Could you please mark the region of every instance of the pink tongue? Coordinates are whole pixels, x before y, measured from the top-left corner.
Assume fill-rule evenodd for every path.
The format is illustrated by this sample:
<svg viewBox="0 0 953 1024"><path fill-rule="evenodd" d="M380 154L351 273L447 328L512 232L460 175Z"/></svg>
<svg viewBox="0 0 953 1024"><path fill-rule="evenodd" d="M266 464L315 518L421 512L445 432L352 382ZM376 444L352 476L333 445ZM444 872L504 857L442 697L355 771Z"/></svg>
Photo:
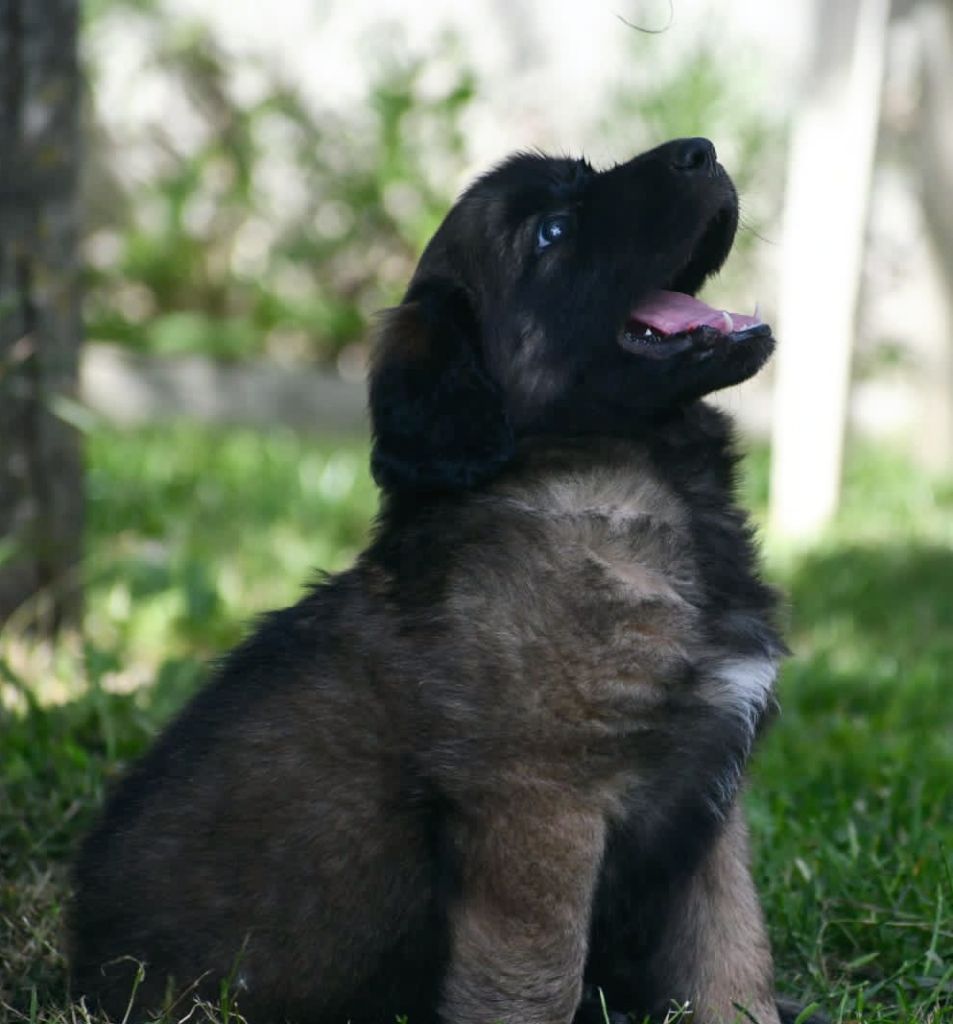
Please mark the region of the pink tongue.
<svg viewBox="0 0 953 1024"><path fill-rule="evenodd" d="M702 326L713 327L725 334L743 330L762 322L758 317L718 310L684 293L660 290L652 293L630 312L630 319L646 326L658 333L667 335L683 333Z"/></svg>

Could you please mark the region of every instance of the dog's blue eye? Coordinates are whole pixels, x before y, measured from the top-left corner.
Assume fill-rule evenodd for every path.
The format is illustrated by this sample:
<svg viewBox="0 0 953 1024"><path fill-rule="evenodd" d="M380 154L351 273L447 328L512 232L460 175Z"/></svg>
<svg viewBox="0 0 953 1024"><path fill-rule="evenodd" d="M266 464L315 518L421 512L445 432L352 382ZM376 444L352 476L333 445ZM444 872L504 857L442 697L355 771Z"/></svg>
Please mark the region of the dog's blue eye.
<svg viewBox="0 0 953 1024"><path fill-rule="evenodd" d="M565 214L555 214L544 218L540 221L537 232L536 246L538 251L546 248L554 243L563 239L569 232L571 225L571 218Z"/></svg>

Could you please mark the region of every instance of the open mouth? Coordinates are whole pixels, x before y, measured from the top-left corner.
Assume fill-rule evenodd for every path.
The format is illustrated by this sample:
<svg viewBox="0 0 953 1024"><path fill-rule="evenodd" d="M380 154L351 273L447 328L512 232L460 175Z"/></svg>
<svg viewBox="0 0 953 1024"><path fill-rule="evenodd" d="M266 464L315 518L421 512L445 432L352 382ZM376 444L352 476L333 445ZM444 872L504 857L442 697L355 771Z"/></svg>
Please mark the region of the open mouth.
<svg viewBox="0 0 953 1024"><path fill-rule="evenodd" d="M757 309L751 314L743 314L715 308L685 293L665 290L659 290L649 294L630 313L620 337L620 344L628 351L661 359L694 345L710 346L722 341L736 343L770 334L770 327L761 320Z"/></svg>
<svg viewBox="0 0 953 1024"><path fill-rule="evenodd" d="M665 358L690 348L709 352L720 343L739 343L771 334L770 327L761 320L757 306L750 315L716 308L694 297L706 278L718 270L728 255L734 236L735 219L733 212L716 215L701 236L691 260L666 286L647 294L630 310L618 341L627 351L655 358Z"/></svg>

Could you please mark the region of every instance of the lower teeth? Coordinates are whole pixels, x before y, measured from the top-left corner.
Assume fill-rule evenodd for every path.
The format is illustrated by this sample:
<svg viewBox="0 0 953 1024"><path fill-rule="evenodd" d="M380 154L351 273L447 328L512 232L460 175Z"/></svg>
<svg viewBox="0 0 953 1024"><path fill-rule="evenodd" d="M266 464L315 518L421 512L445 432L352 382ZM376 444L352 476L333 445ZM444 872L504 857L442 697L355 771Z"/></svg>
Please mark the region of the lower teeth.
<svg viewBox="0 0 953 1024"><path fill-rule="evenodd" d="M642 334L628 329L625 332L625 337L628 342L633 343L640 343L653 344L661 342L661 336L652 331L647 327Z"/></svg>

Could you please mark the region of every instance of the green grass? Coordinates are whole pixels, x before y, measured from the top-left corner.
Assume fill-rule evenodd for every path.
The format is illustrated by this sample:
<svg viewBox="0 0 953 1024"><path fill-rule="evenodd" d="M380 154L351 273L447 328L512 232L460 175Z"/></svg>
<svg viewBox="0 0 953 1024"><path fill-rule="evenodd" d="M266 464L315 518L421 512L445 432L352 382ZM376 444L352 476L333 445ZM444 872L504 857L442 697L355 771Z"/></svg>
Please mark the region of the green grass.
<svg viewBox="0 0 953 1024"><path fill-rule="evenodd" d="M769 569L787 591L791 610L790 642L795 654L784 673L781 686L782 714L758 754L748 807L756 841L756 869L777 951L782 985L797 994L831 994L835 1019L866 1021L953 1021L953 488L948 481L932 481L895 458L866 452L850 460L841 517L822 543L801 555L769 550ZM763 498L763 474L757 464L750 478L754 498Z"/></svg>
<svg viewBox="0 0 953 1024"><path fill-rule="evenodd" d="M775 946L782 991L821 1000L836 1022L953 1022L953 681L953 482L930 479L885 454L860 453L850 459L842 515L824 540L804 553L768 546L768 572L789 592L791 659L780 682L783 711L758 751L748 801L756 852L755 865ZM0 644L0 1019L63 1023L84 1015L66 1002L60 926L68 858L108 784L197 686L209 661L240 637L257 611L292 601L316 569L340 569L361 549L376 500L359 442L313 442L286 435L178 427L124 434L98 428L87 438L90 503L85 634L46 648L25 638L33 608L24 608ZM763 510L767 461L761 451L749 461L745 485L749 504ZM208 1007L207 1016L222 1019L222 1008Z"/></svg>

